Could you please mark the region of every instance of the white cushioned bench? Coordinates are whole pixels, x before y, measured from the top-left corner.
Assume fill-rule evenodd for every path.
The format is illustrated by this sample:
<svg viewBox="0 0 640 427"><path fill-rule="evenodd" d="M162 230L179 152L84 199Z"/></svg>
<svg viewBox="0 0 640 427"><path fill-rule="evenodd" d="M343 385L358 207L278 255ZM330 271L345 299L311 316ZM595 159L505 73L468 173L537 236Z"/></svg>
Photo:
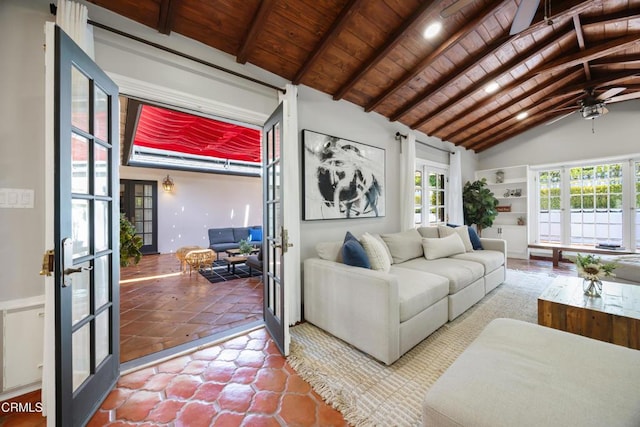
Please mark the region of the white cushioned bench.
<svg viewBox="0 0 640 427"><path fill-rule="evenodd" d="M428 391L423 404L423 426L564 426L640 426L640 351L603 342L525 322L509 319L496 319L489 324L479 336L459 357Z"/></svg>

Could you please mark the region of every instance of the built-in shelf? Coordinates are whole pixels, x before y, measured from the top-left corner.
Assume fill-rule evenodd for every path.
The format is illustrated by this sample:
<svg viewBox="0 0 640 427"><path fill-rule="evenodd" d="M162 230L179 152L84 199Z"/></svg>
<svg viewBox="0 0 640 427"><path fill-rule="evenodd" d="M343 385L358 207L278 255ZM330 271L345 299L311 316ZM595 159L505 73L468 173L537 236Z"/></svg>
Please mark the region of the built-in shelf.
<svg viewBox="0 0 640 427"><path fill-rule="evenodd" d="M511 206L512 211L504 212L499 212L492 227L482 230L483 237L501 238L507 241L508 257L528 258L528 242L529 238L528 215L529 176L528 165L518 166L480 170L476 172L476 179L485 178L489 189L493 192L500 206ZM519 190L520 196L503 196L507 190L511 191ZM524 218L525 225L517 225L518 218Z"/></svg>

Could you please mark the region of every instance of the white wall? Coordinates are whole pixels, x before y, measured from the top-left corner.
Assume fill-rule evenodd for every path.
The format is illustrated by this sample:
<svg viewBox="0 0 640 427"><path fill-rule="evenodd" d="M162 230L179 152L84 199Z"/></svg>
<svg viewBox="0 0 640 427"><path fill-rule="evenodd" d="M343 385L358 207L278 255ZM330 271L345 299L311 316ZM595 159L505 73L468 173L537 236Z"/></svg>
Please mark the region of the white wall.
<svg viewBox="0 0 640 427"><path fill-rule="evenodd" d="M0 188L19 188L35 190L35 203L33 209L0 209L0 301L31 297L43 294L43 281L39 274L44 251L44 189L45 185L44 168L44 51L44 21L49 18L48 7L44 2L35 0L13 1L0 1L0 91L3 95L0 101Z"/></svg>
<svg viewBox="0 0 640 427"><path fill-rule="evenodd" d="M554 164L570 161L609 157L640 153L640 100L608 104L609 113L593 121L595 133L592 133L592 121L582 119L577 113L548 126L540 126L478 154L478 169L485 169L525 164L531 165Z"/></svg>
<svg viewBox="0 0 640 427"><path fill-rule="evenodd" d="M241 227L262 224L262 182L260 177L251 177L133 167L122 166L120 170L120 179L150 180L158 182L158 249L160 253L175 252L178 247L197 245L204 247L209 247L208 229L222 227ZM168 173L175 183L174 191L168 193L163 191L161 183Z"/></svg>

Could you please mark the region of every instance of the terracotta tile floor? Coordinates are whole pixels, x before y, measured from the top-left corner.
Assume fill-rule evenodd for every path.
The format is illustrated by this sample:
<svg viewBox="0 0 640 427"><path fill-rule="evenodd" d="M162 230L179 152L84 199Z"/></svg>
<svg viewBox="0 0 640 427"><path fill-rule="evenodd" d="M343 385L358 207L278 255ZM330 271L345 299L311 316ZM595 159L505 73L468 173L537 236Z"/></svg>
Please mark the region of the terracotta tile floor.
<svg viewBox="0 0 640 427"><path fill-rule="evenodd" d="M265 330L261 328L239 337L123 376L91 421L88 426L167 425L195 427L200 426L340 426L347 425L339 412L326 405L318 395L293 370L281 355Z"/></svg>
<svg viewBox="0 0 640 427"><path fill-rule="evenodd" d="M197 272L181 273L179 262L173 254L145 255L139 264L121 269L120 304L120 326L121 362L125 362L172 347L262 319L263 287L259 278L242 279L212 284Z"/></svg>

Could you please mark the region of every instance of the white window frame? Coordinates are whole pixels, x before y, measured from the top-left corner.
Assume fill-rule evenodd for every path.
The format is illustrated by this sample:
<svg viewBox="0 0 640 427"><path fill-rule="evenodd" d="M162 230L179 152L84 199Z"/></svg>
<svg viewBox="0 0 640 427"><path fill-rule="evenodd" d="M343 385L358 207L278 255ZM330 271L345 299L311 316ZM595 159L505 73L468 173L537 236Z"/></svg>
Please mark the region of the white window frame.
<svg viewBox="0 0 640 427"><path fill-rule="evenodd" d="M448 220L448 216L447 195L449 180L449 165L428 160L422 159L416 159L415 166L415 171L420 171L422 174L422 223L415 223L416 226L423 226L434 225L437 223L429 223L429 212L431 207L430 200L428 196L428 178L429 173L436 173L444 175L445 182L444 197L445 220L442 224L446 223Z"/></svg>
<svg viewBox="0 0 640 427"><path fill-rule="evenodd" d="M636 208L635 204L636 190L635 164L640 162L640 154L635 154L631 156L623 156L593 159L570 162L563 164L553 164L530 166L531 174L531 186L534 190L533 195L530 199L530 209L531 219L530 224L533 243L539 243L539 221L540 189L538 179L538 172L546 170L561 169L561 198L562 232L561 243L566 245L570 244L571 223L570 194L570 169L576 167L586 167L614 163L622 163L622 204L623 218L622 245L628 250L637 250L640 244L636 236Z"/></svg>

